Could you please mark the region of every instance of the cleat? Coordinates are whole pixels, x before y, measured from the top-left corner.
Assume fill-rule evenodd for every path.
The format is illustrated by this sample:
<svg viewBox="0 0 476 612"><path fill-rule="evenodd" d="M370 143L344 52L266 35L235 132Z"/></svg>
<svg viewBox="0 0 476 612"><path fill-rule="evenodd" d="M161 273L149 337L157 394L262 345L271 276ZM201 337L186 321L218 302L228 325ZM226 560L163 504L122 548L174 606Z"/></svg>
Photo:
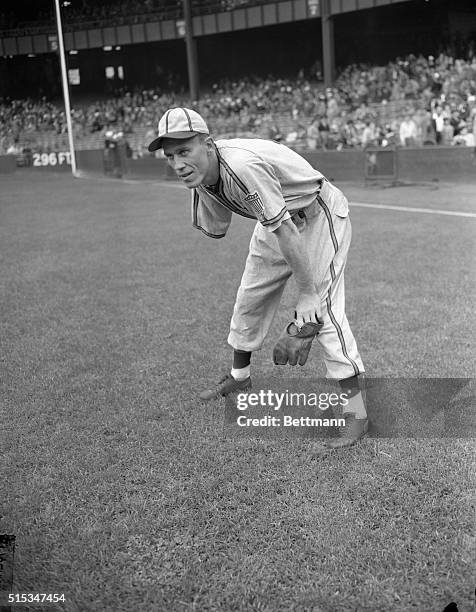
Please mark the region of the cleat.
<svg viewBox="0 0 476 612"><path fill-rule="evenodd" d="M209 401L216 398L238 392L243 392L251 389L251 379L249 376L246 380L239 381L233 378L230 374L226 374L213 389L208 389L200 392L199 396L202 401Z"/></svg>
<svg viewBox="0 0 476 612"><path fill-rule="evenodd" d="M326 448L334 450L342 449L351 447L364 437L367 435L369 422L368 418L360 419L356 419L354 414L349 413L343 415L346 422L345 426L339 428L339 432L340 434L338 438L331 439L325 443Z"/></svg>

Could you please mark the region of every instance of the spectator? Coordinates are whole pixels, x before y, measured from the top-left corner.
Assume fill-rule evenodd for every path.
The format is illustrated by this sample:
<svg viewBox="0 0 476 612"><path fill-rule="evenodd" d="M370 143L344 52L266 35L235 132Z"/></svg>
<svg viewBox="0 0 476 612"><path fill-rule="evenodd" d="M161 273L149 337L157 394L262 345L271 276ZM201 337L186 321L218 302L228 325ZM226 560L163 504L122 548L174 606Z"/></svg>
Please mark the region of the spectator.
<svg viewBox="0 0 476 612"><path fill-rule="evenodd" d="M309 126L307 130L307 146L309 150L314 150L317 148L319 141L319 130L318 123L317 119L314 119Z"/></svg>
<svg viewBox="0 0 476 612"><path fill-rule="evenodd" d="M326 150L328 146L328 141L329 137L330 127L326 116L322 116L319 121L318 124L319 137L320 143L323 149Z"/></svg>
<svg viewBox="0 0 476 612"><path fill-rule="evenodd" d="M454 133L454 129L450 122L450 117L444 117L444 123L442 131L442 138L441 145L449 146L453 144Z"/></svg>
<svg viewBox="0 0 476 612"><path fill-rule="evenodd" d="M236 135L256 133L280 141L292 134L288 141L297 146L306 140L309 146L326 148L364 147L374 143L385 147L396 141L419 146L423 144L447 143L452 136L445 126L449 123L453 129L453 139L466 129L472 133L476 111L476 56L469 45L466 55L458 58L442 53L433 57L413 56L398 58L384 66L352 65L344 69L332 88L325 89L315 80L307 80L302 69L296 79L248 77L234 80L225 79L204 93L196 107L218 134ZM120 125L142 154L145 131L155 128L156 117L170 106L190 104L174 75L163 73L160 80L170 92L141 89L118 92L116 96L88 105L76 105L72 110L73 127L77 144L84 147L104 134L105 126L115 129ZM31 139L36 150L53 149L60 145L66 131L64 110L46 100L0 100L0 143L5 151L13 141L23 148L27 139ZM137 1L137 6L143 10L156 9L161 0L150 0L147 4ZM85 2L85 12L99 8L92 2ZM405 116L402 126L398 118L403 111ZM169 7L171 1L163 0ZM110 4L104 6L117 10Z"/></svg>
<svg viewBox="0 0 476 612"><path fill-rule="evenodd" d="M473 137L476 143L476 107L475 109L472 109L475 111L472 115L472 129ZM475 153L476 155L476 150Z"/></svg>
<svg viewBox="0 0 476 612"><path fill-rule="evenodd" d="M436 130L431 111L427 111L422 119L421 125L422 129L423 145L436 145L437 141Z"/></svg>
<svg viewBox="0 0 476 612"><path fill-rule="evenodd" d="M444 123L444 119L443 110L441 106L437 105L432 115L432 119L434 123L435 130L436 136L436 144L441 144L443 127Z"/></svg>
<svg viewBox="0 0 476 612"><path fill-rule="evenodd" d="M361 136L361 143L363 148L373 145L377 145L377 133L375 124L373 121L367 120Z"/></svg>
<svg viewBox="0 0 476 612"><path fill-rule="evenodd" d="M473 133L469 132L467 127L463 127L460 133L454 137L452 145L460 145L464 146L475 147L475 139Z"/></svg>
<svg viewBox="0 0 476 612"><path fill-rule="evenodd" d="M425 133L426 129L426 113L424 109L420 108L415 111L413 118L414 123L415 121L416 131L416 135L415 142L416 146L422 146L424 142ZM430 122L431 124L431 117Z"/></svg>
<svg viewBox="0 0 476 612"><path fill-rule="evenodd" d="M407 114L400 125L399 135L400 139L400 144L405 147L415 146L417 138L417 127L415 121Z"/></svg>
<svg viewBox="0 0 476 612"><path fill-rule="evenodd" d="M332 123L332 120L339 115L339 107L338 102L335 96L332 91L329 87L326 93L327 97L327 117L329 122Z"/></svg>
<svg viewBox="0 0 476 612"><path fill-rule="evenodd" d="M382 129L380 134L379 145L383 147L392 146L396 144L397 135L395 131L390 124L386 124Z"/></svg>
<svg viewBox="0 0 476 612"><path fill-rule="evenodd" d="M349 119L344 125L341 130L342 138L342 143L343 147L352 148L358 146L359 142L357 133L353 119Z"/></svg>
<svg viewBox="0 0 476 612"><path fill-rule="evenodd" d="M6 155L17 155L21 153L22 149L17 143L13 142L7 147L6 151Z"/></svg>

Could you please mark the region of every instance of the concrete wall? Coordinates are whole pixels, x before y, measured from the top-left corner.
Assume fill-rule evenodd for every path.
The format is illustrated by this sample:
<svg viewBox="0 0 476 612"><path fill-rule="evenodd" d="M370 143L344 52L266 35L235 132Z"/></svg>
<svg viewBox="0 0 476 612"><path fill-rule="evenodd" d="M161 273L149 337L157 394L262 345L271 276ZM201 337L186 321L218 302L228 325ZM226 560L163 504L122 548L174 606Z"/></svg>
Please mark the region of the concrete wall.
<svg viewBox="0 0 476 612"><path fill-rule="evenodd" d="M476 182L476 158L472 147L425 147L421 148L397 149L398 180L416 182L438 180L448 182ZM319 169L331 180L346 181L344 180L365 181L365 152L349 150L347 151L308 152L303 154L313 166ZM127 178L169 179L174 180L174 175L164 159L151 157L134 160L127 160L127 170L126 174ZM104 168L102 150L76 152L78 169L88 172L103 174ZM31 172L60 171L71 171L64 153L56 153L57 163L40 165L41 158L37 159L38 164L30 167ZM0 172L11 172L15 170L15 156L0 156ZM45 156L42 161L48 161Z"/></svg>
<svg viewBox="0 0 476 612"><path fill-rule="evenodd" d="M398 175L401 180L410 181L429 181L436 180L452 182L461 181L476 181L476 160L473 147L458 146L447 148L434 146L430 147L398 150Z"/></svg>
<svg viewBox="0 0 476 612"><path fill-rule="evenodd" d="M349 151L335 151L304 152L303 155L309 162L314 167L324 174L330 180L363 180L364 176L364 165L365 157L362 151L347 150Z"/></svg>
<svg viewBox="0 0 476 612"><path fill-rule="evenodd" d="M166 179L175 179L174 175L164 158L156 158L152 156L148 156L137 160L131 159L126 160L125 176L130 179ZM104 168L103 155L103 150L96 150L92 151L77 151L77 169L87 172L103 173Z"/></svg>
<svg viewBox="0 0 476 612"><path fill-rule="evenodd" d="M13 173L16 169L16 160L14 156L10 155L0 156L0 174Z"/></svg>
<svg viewBox="0 0 476 612"><path fill-rule="evenodd" d="M397 179L403 181L416 182L437 180L447 182L476 182L476 158L471 147L436 147L397 149ZM315 167L325 174L329 180L339 180L364 181L365 175L365 153L361 151L348 150L346 151L306 152L302 155ZM145 176L161 178L174 178L173 174L164 159L144 158L140 160L129 160L129 172L137 176Z"/></svg>
<svg viewBox="0 0 476 612"><path fill-rule="evenodd" d="M450 182L463 181L476 182L476 158L471 147L445 147L429 146L431 147L397 149L397 179L403 181L433 181L437 180ZM365 175L365 155L363 151L352 151L304 153L310 163L320 170L331 180L362 180Z"/></svg>

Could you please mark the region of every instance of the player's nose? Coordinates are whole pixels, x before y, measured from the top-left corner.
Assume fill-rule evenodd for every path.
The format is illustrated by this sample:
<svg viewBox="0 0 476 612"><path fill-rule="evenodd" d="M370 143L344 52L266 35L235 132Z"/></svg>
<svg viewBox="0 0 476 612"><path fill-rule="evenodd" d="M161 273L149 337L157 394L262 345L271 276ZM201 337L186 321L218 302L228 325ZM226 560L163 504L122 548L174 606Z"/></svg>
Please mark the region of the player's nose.
<svg viewBox="0 0 476 612"><path fill-rule="evenodd" d="M172 161L172 166L175 171L180 171L184 166L184 161L179 158L174 158Z"/></svg>

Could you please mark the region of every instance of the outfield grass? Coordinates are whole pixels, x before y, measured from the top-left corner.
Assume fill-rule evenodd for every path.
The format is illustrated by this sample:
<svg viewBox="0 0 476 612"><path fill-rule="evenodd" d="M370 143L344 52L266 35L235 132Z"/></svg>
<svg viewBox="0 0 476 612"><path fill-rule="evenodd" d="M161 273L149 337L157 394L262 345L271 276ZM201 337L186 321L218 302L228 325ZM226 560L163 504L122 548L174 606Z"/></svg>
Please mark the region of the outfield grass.
<svg viewBox="0 0 476 612"><path fill-rule="evenodd" d="M16 534L15 590L19 592L65 592L67 603L48 610L167 611L440 611L453 600L461 611L472 610L474 586L474 442L470 440L368 440L344 454L319 456L308 440L237 439L223 434L223 401L200 405L195 392L229 367L228 324L253 224L235 217L228 238L216 242L191 229L188 194L175 185L147 182L136 184L105 179L75 180L59 175L31 175L25 172L1 179L0 205L2 418L4 429L0 532ZM474 219L353 208L354 237L346 279L349 318L371 377L473 377ZM475 187L421 186L379 191L347 185L347 192L357 200L474 211ZM270 358L273 341L293 306L291 285L264 349L253 360L262 375L276 372ZM316 350L301 374L307 378L324 373Z"/></svg>

